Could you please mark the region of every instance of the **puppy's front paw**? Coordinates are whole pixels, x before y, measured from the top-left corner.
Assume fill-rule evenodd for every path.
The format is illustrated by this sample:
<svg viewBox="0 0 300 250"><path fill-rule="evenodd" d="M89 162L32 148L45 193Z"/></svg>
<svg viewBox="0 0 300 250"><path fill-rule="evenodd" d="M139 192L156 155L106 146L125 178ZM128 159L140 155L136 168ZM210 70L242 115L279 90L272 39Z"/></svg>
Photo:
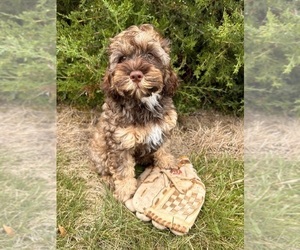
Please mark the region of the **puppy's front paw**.
<svg viewBox="0 0 300 250"><path fill-rule="evenodd" d="M155 166L160 168L161 169L178 169L175 158L170 154L161 154L156 156L159 156L155 158Z"/></svg>
<svg viewBox="0 0 300 250"><path fill-rule="evenodd" d="M120 180L115 182L115 190L113 194L116 199L122 202L124 202L131 198L134 194L137 188L137 180L134 178L130 178L132 179L125 179L120 181Z"/></svg>

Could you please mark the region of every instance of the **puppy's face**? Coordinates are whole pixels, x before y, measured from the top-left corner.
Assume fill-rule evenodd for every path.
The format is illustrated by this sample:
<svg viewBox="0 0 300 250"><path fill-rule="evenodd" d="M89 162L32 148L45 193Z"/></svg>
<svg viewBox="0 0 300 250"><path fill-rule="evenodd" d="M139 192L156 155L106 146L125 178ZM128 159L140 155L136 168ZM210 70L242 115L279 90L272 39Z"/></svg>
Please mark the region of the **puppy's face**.
<svg viewBox="0 0 300 250"><path fill-rule="evenodd" d="M109 48L109 67L106 73L103 85L103 88L107 95L112 94L135 99L141 100L146 97L166 95L171 97L174 93L178 84L177 77L170 67L169 44L168 40L164 39L156 32L152 26L148 24L145 24L138 27L137 26L133 26L122 32L112 39Z"/></svg>

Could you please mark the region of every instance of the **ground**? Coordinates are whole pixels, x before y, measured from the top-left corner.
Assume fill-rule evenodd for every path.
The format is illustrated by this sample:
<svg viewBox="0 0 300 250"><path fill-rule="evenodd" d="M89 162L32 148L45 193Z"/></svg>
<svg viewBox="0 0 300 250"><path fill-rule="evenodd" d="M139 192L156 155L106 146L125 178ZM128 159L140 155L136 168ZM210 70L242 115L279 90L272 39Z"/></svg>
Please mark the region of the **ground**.
<svg viewBox="0 0 300 250"><path fill-rule="evenodd" d="M300 159L300 122L299 118L275 115L268 115L255 112L248 112L245 116L245 143L244 164L245 172L244 176L245 180L245 249L290 249L295 250L300 248L299 223L300 225L299 209L300 167L299 169Z"/></svg>
<svg viewBox="0 0 300 250"><path fill-rule="evenodd" d="M56 146L55 127L55 110L47 110L35 109L18 105L2 105L0 109L0 128L1 132L0 143L0 184L1 188L0 197L0 243L1 249L46 249L45 246L49 249L55 249L56 234L55 230L56 214L56 165L55 150ZM9 236L2 226L11 228L13 235Z"/></svg>
<svg viewBox="0 0 300 250"><path fill-rule="evenodd" d="M190 157L207 190L205 203L193 227L188 235L181 237L175 236L168 231L159 231L149 223L141 222L121 204L115 201L108 190L103 186L98 175L94 172L87 151L90 129L99 113L92 111L82 111L69 107L59 107L58 112L42 110L21 106L8 106L2 105L0 109L0 128L2 133L0 139L0 183L1 187L0 200L0 223L13 229L14 234L10 237L4 229L0 229L0 245L6 249L54 249L57 235L57 249L244 249L244 227L245 229L245 249L300 249L299 225L300 143L300 119L288 117L268 116L256 113L246 113L244 126L242 118L227 116L214 112L201 111L189 116L180 115L178 125L173 134L169 146L174 155L186 155ZM63 234L56 231L58 225L66 230ZM245 149L243 145L245 139Z"/></svg>
<svg viewBox="0 0 300 250"><path fill-rule="evenodd" d="M175 236L168 231L159 231L150 224L140 221L121 204L113 199L110 192L103 186L99 177L93 170L88 154L88 141L91 135L90 130L99 113L92 111L81 111L68 107L59 107L57 121L58 127L57 131L58 141L57 153L58 159L58 224L66 229L67 235L58 237L58 249L84 249L88 247L102 249L207 249L243 249L243 118L222 115L216 112L203 111L188 116L180 115L177 128L175 129L169 142L170 151L177 156L186 155L190 157L199 175L207 188L206 201L197 221L188 235L183 237Z"/></svg>

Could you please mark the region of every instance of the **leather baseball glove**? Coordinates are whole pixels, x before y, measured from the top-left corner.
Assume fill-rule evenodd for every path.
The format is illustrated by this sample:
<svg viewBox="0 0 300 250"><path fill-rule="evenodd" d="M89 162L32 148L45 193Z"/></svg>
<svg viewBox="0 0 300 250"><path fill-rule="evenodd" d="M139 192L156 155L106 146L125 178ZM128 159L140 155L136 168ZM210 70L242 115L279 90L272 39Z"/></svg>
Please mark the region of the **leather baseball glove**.
<svg viewBox="0 0 300 250"><path fill-rule="evenodd" d="M175 235L183 235L187 233L194 223L200 211L205 199L205 187L198 176L190 161L187 157L181 157L179 161L177 168L173 169L162 169L155 167L147 168L141 175L138 180L138 188L132 199L127 200L125 204L128 209L135 213L138 218L144 221L148 221L152 220L152 224L159 229L164 229L169 228Z"/></svg>

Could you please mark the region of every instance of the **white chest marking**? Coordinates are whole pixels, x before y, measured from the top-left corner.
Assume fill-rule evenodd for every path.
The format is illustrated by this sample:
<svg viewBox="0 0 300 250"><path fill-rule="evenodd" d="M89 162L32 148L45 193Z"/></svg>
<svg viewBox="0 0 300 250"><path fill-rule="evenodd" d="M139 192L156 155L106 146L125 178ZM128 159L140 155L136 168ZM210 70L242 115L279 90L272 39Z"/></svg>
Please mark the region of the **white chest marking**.
<svg viewBox="0 0 300 250"><path fill-rule="evenodd" d="M154 149L161 145L163 142L163 132L161 128L157 125L154 125L152 128L145 141L148 146L149 144L149 147Z"/></svg>
<svg viewBox="0 0 300 250"><path fill-rule="evenodd" d="M161 97L160 95L156 93L152 93L152 95L148 97L145 97L141 98L141 101L146 105L149 110L153 112L155 111L155 107L160 107L159 101L158 101Z"/></svg>

